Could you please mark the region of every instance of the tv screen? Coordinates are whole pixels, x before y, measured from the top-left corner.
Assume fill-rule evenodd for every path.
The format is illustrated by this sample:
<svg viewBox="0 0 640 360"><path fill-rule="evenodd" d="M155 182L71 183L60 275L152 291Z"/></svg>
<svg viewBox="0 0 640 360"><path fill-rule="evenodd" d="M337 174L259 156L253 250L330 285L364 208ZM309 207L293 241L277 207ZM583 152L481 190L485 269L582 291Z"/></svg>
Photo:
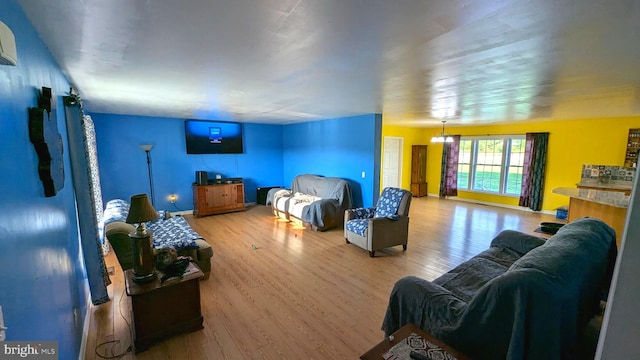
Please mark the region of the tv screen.
<svg viewBox="0 0 640 360"><path fill-rule="evenodd" d="M197 120L185 120L185 133L187 154L236 154L243 153L242 126L240 123Z"/></svg>

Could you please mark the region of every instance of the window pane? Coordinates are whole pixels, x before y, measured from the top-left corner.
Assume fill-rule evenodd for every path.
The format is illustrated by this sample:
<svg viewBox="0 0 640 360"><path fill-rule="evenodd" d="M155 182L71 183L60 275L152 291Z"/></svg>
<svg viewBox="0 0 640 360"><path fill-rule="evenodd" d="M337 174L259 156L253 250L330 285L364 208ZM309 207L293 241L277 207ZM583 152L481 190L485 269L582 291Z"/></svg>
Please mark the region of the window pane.
<svg viewBox="0 0 640 360"><path fill-rule="evenodd" d="M472 155L472 140L461 140L459 150L458 173L457 185L458 189L465 190L469 190L469 182L471 165Z"/></svg>
<svg viewBox="0 0 640 360"><path fill-rule="evenodd" d="M508 159L507 175L505 181L506 182L504 192L505 194L516 195L520 195L522 180L523 165L526 140L525 138L513 138L511 141L510 153Z"/></svg>
<svg viewBox="0 0 640 360"><path fill-rule="evenodd" d="M505 193L508 194L519 195L521 191L522 179L522 167L518 167L510 166L508 169L506 189L505 187Z"/></svg>
<svg viewBox="0 0 640 360"><path fill-rule="evenodd" d="M468 189L469 185L469 175L470 167L469 165L459 164L458 167L457 181L457 185L458 189Z"/></svg>
<svg viewBox="0 0 640 360"><path fill-rule="evenodd" d="M487 140L477 140L478 149L476 162L474 167L475 171L473 185L473 190L500 193L500 183L502 167L502 161L503 139L489 139Z"/></svg>

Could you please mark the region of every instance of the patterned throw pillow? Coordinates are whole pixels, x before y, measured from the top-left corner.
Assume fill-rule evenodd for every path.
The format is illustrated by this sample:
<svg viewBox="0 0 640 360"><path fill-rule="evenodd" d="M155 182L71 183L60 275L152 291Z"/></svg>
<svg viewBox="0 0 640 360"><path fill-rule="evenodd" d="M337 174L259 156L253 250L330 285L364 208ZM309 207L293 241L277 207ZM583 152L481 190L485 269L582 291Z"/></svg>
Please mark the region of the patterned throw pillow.
<svg viewBox="0 0 640 360"><path fill-rule="evenodd" d="M373 218L375 214L375 208L353 208L355 209L351 209L353 216L354 219L366 219Z"/></svg>

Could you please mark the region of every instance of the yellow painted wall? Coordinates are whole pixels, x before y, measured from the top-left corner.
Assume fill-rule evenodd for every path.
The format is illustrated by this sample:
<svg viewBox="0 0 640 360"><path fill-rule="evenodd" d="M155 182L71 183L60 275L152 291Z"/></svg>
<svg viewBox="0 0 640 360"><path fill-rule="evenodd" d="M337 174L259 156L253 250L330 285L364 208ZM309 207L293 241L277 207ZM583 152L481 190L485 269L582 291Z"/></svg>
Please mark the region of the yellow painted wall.
<svg viewBox="0 0 640 360"><path fill-rule="evenodd" d="M463 136L505 134L511 135L524 134L528 132L550 132L544 194L543 210L552 211L559 206L568 205L569 199L565 196L558 195L551 192L556 187L574 187L580 181L582 164L593 164L623 166L629 128L640 128L640 116L630 118L613 118L578 120L557 120L484 126L473 126L459 127L447 125L447 133L458 134ZM429 144L427 166L428 193L438 195L440 179L442 144ZM517 206L518 198L460 191L458 197L485 202ZM421 132L422 139L429 139L441 129L429 128ZM402 127L388 126L395 133L402 134ZM420 129L404 128L410 135ZM406 158L402 165L411 168ZM408 170L403 168L403 186L404 184L404 175ZM383 120L383 136L386 127Z"/></svg>
<svg viewBox="0 0 640 360"><path fill-rule="evenodd" d="M411 145L429 145L429 141L431 137L427 138L427 132L429 129L424 128L389 126L384 126L384 116L383 118L382 134L383 140L381 143L382 148L381 153L384 154L384 137L387 136L403 138L402 171L402 181L401 179L402 188L410 190L411 170ZM380 184L382 184L382 168L384 159L381 159ZM429 157L430 146L427 151Z"/></svg>

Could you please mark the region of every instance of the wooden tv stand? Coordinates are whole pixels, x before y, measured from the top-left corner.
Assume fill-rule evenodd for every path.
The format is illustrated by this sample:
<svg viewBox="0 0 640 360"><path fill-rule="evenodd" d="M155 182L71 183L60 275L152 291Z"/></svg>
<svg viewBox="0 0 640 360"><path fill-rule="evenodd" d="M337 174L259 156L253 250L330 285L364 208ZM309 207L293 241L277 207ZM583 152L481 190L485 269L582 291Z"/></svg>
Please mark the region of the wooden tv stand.
<svg viewBox="0 0 640 360"><path fill-rule="evenodd" d="M203 216L244 210L244 185L241 183L225 183L205 185L198 185L194 183L192 186L193 190L194 212L194 216L199 217Z"/></svg>

